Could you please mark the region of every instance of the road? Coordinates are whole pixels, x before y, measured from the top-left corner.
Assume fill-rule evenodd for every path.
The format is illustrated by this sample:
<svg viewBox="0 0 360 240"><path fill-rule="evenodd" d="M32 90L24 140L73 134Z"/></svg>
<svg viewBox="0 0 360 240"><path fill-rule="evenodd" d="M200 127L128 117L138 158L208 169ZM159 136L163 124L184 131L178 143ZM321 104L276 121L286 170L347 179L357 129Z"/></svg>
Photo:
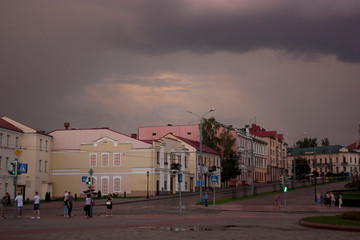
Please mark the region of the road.
<svg viewBox="0 0 360 240"><path fill-rule="evenodd" d="M125 239L203 239L237 239L241 238L256 239L344 239L356 239L359 233L351 232L323 230L304 227L298 224L299 220L304 217L320 215L336 215L346 211L355 210L354 208L345 208L318 206L314 204L314 188L303 188L287 192L287 211L281 210L273 211L273 195L213 206L206 207L193 204L199 200L198 195L183 197L184 208L180 216L178 198L163 198L158 200L132 199L125 203L125 199L116 199L112 216L106 216L105 200L98 201L94 209L95 216L91 219L85 219L81 204L76 202L74 216L69 219L62 216L63 207L60 202L41 204L41 220L31 220L30 216L32 212L29 206L25 211L23 219L14 219L12 210L7 209L6 214L8 218L0 222L0 233L3 239L98 239L102 238ZM335 183L318 186L318 190L325 191L343 188L344 183ZM283 201L283 193L281 197Z"/></svg>

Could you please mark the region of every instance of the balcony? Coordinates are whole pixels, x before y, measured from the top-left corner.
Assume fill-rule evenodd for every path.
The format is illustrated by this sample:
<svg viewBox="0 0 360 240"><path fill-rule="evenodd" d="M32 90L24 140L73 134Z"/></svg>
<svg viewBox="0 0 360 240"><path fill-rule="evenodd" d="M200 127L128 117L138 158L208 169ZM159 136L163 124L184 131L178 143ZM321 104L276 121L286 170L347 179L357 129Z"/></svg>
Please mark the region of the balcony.
<svg viewBox="0 0 360 240"><path fill-rule="evenodd" d="M217 167L215 166L212 166L208 167L208 170L209 172L213 172L217 170Z"/></svg>
<svg viewBox="0 0 360 240"><path fill-rule="evenodd" d="M181 166L179 163L172 163L171 162L170 169L175 170L180 170Z"/></svg>

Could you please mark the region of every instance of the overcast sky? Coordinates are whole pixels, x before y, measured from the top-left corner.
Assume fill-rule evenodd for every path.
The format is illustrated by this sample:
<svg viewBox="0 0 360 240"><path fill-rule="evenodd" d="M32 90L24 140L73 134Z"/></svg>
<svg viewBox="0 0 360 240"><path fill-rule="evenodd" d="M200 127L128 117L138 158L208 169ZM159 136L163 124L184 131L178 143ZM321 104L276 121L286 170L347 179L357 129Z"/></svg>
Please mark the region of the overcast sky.
<svg viewBox="0 0 360 240"><path fill-rule="evenodd" d="M331 144L347 145L359 139L360 109L360 0L265 0L261 1L247 0L90 0L0 0L0 116L5 115L32 127L48 131L63 128L63 122L70 122L74 128L102 127L106 126L126 134L136 133L139 126L158 126L168 124L197 124L200 120L186 111L190 111L202 115L212 108L216 109L210 116L214 116L219 122L239 127L256 122L267 130L275 130L286 135L290 144L305 131L308 137L329 138Z"/></svg>

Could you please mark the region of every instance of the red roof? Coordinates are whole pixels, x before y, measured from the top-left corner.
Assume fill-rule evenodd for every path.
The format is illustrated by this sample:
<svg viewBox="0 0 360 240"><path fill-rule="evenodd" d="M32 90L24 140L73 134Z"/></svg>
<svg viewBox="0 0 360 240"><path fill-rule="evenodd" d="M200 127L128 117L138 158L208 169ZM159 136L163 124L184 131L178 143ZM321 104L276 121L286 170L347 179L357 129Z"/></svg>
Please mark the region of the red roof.
<svg viewBox="0 0 360 240"><path fill-rule="evenodd" d="M2 128L18 132L23 133L23 131L12 124L1 118L0 119L0 128Z"/></svg>
<svg viewBox="0 0 360 240"><path fill-rule="evenodd" d="M360 140L358 141L357 141L353 143L346 147L346 148L351 149L360 149Z"/></svg>
<svg viewBox="0 0 360 240"><path fill-rule="evenodd" d="M283 134L277 134L277 131L267 131L263 128L253 123L250 129L250 133L256 136L260 137L264 137L277 138L279 140L283 140Z"/></svg>
<svg viewBox="0 0 360 240"><path fill-rule="evenodd" d="M187 139L182 137L176 136L175 137L186 143L190 145L198 150L200 150L200 142ZM211 148L203 144L202 145L202 151L208 153L219 155L221 155L218 152Z"/></svg>

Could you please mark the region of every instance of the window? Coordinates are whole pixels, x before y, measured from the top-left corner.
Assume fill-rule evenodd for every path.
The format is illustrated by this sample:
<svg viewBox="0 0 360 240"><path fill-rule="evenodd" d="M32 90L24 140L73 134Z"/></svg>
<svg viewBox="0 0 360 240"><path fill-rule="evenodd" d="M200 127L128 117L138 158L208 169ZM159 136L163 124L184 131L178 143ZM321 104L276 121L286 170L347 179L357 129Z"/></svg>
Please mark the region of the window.
<svg viewBox="0 0 360 240"><path fill-rule="evenodd" d="M164 184L164 190L167 190L167 181L165 179Z"/></svg>
<svg viewBox="0 0 360 240"><path fill-rule="evenodd" d="M114 153L113 157L114 156L113 162L114 160L114 166L121 166L121 153Z"/></svg>
<svg viewBox="0 0 360 240"><path fill-rule="evenodd" d="M175 161L176 157L175 154L170 154L170 162L171 164L175 164L176 162Z"/></svg>
<svg viewBox="0 0 360 240"><path fill-rule="evenodd" d="M152 136L156 136L156 133L152 133Z"/></svg>
<svg viewBox="0 0 360 240"><path fill-rule="evenodd" d="M102 191L101 189L102 195L106 195L110 192L108 190L109 186L108 188L109 181L107 177L105 177L101 179Z"/></svg>
<svg viewBox="0 0 360 240"><path fill-rule="evenodd" d="M0 147L2 145L2 141L3 133L0 133Z"/></svg>
<svg viewBox="0 0 360 240"><path fill-rule="evenodd" d="M121 192L121 179L120 177L116 177L115 179L114 177L114 184L113 182L114 188L114 190L112 191L117 192Z"/></svg>
<svg viewBox="0 0 360 240"><path fill-rule="evenodd" d="M160 164L160 152L157 151L156 154L157 164Z"/></svg>
<svg viewBox="0 0 360 240"><path fill-rule="evenodd" d="M5 170L9 170L9 157L6 157L6 161L5 164L6 162Z"/></svg>
<svg viewBox="0 0 360 240"><path fill-rule="evenodd" d="M96 167L97 165L97 154L90 154L90 167Z"/></svg>
<svg viewBox="0 0 360 240"><path fill-rule="evenodd" d="M102 158L102 167L106 167L109 166L109 154L107 153L103 153L101 154Z"/></svg>
<svg viewBox="0 0 360 240"><path fill-rule="evenodd" d="M39 172L41 172L41 168L42 160L39 160Z"/></svg>
<svg viewBox="0 0 360 240"><path fill-rule="evenodd" d="M166 153L164 153L164 164L166 164L167 166L168 162L168 154Z"/></svg>
<svg viewBox="0 0 360 240"><path fill-rule="evenodd" d="M185 181L185 190L188 190L188 183L189 182Z"/></svg>
<svg viewBox="0 0 360 240"><path fill-rule="evenodd" d="M191 135L191 132L187 132L187 135Z"/></svg>
<svg viewBox="0 0 360 240"><path fill-rule="evenodd" d="M0 169L2 169L2 156L0 156Z"/></svg>
<svg viewBox="0 0 360 240"><path fill-rule="evenodd" d="M46 173L47 171L47 167L48 161L45 161L44 170Z"/></svg>
<svg viewBox="0 0 360 240"><path fill-rule="evenodd" d="M46 140L45 143L45 150L47 153L48 149L48 140Z"/></svg>
<svg viewBox="0 0 360 240"><path fill-rule="evenodd" d="M43 140L41 138L40 140L40 151L42 151L42 144Z"/></svg>
<svg viewBox="0 0 360 240"><path fill-rule="evenodd" d="M186 155L184 160L185 168L187 168L187 157Z"/></svg>
<svg viewBox="0 0 360 240"><path fill-rule="evenodd" d="M7 135L7 141L6 145L8 148L10 140L10 135Z"/></svg>

